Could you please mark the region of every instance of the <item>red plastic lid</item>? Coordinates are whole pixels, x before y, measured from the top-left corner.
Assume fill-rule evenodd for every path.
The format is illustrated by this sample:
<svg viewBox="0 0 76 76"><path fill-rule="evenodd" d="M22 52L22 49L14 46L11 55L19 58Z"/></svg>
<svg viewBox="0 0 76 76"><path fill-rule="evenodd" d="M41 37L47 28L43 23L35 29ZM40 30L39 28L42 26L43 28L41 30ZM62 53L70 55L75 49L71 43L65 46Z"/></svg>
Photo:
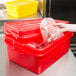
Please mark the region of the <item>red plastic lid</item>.
<svg viewBox="0 0 76 76"><path fill-rule="evenodd" d="M42 19L33 19L35 20L30 20L18 21L10 22L6 22L4 27L3 28L4 33L10 37L22 43L27 43L37 41L35 42L40 42L41 41L42 43L42 40L43 42L41 33L40 28L40 24Z"/></svg>
<svg viewBox="0 0 76 76"><path fill-rule="evenodd" d="M56 20L55 18L55 22L58 23L64 23L69 24L71 22L62 20Z"/></svg>
<svg viewBox="0 0 76 76"><path fill-rule="evenodd" d="M13 39L19 42L23 43L36 42L43 42L43 41L40 29L40 24L42 20L43 19L35 19L31 20L28 20L20 21L6 22L4 25L3 30L6 36L8 36ZM55 20L56 23L67 23L67 24L70 22L66 21L60 20Z"/></svg>
<svg viewBox="0 0 76 76"><path fill-rule="evenodd" d="M17 36L23 36L29 34L36 33L34 32L39 33L40 31L40 24L42 19L36 19L32 20L29 20L19 21L7 22L3 25L5 25L4 28L5 29L12 32L13 34L17 34Z"/></svg>

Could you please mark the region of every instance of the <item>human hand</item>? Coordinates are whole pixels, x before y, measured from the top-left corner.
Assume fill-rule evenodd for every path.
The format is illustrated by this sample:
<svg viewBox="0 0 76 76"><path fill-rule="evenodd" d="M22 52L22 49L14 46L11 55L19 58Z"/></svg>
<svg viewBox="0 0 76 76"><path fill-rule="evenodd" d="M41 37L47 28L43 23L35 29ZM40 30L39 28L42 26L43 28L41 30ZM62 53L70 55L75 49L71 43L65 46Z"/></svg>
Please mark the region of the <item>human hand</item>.
<svg viewBox="0 0 76 76"><path fill-rule="evenodd" d="M59 23L54 24L60 27L59 28L61 29L62 33L63 32L67 31L76 32L76 24L71 24Z"/></svg>

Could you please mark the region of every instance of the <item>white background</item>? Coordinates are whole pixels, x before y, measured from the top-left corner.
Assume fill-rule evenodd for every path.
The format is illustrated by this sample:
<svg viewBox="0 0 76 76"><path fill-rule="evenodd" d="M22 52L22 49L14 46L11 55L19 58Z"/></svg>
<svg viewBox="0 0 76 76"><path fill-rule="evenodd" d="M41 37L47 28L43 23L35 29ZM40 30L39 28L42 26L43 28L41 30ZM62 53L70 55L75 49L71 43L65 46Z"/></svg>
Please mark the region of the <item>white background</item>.
<svg viewBox="0 0 76 76"><path fill-rule="evenodd" d="M13 0L0 0L0 4L2 4L9 1L15 1Z"/></svg>

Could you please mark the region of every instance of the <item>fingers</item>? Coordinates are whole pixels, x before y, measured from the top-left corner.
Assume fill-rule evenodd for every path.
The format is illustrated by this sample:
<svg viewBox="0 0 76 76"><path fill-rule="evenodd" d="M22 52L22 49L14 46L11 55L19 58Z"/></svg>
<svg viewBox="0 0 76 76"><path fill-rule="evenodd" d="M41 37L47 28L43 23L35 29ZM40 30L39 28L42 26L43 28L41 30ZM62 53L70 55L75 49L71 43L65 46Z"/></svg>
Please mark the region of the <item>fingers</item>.
<svg viewBox="0 0 76 76"><path fill-rule="evenodd" d="M66 32L67 30L67 28L60 28L61 33L62 32Z"/></svg>
<svg viewBox="0 0 76 76"><path fill-rule="evenodd" d="M67 28L68 24L62 23L55 23L54 25L59 27L61 32L66 32L67 30Z"/></svg>
<svg viewBox="0 0 76 76"><path fill-rule="evenodd" d="M62 23L57 23L53 24L56 25L62 28L66 28L68 24Z"/></svg>
<svg viewBox="0 0 76 76"><path fill-rule="evenodd" d="M67 31L76 32L76 24L70 24L60 23L56 23L53 25L58 26L59 26L60 30L63 32Z"/></svg>

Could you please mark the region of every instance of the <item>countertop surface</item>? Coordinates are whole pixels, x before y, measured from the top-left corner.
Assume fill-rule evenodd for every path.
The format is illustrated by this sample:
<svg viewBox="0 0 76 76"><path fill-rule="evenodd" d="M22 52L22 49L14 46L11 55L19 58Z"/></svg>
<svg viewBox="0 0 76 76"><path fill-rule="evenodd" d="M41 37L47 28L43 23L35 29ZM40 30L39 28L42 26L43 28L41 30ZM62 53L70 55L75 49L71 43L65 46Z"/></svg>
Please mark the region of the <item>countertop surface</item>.
<svg viewBox="0 0 76 76"><path fill-rule="evenodd" d="M31 72L31 71L28 70L8 60L8 57L7 50L6 46L3 41L3 37L0 37L0 76L76 76L76 59L72 53L71 51L70 51L56 62L45 71L41 74L39 75L36 74Z"/></svg>

